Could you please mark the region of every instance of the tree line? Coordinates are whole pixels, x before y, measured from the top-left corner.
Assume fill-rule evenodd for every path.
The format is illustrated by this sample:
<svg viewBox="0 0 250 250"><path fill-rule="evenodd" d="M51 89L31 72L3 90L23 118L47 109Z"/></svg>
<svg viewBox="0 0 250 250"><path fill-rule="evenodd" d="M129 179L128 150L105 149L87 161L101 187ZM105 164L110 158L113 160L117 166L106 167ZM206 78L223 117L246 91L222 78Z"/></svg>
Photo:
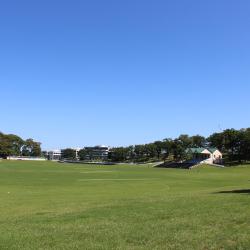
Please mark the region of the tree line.
<svg viewBox="0 0 250 250"><path fill-rule="evenodd" d="M178 138L173 139L167 138L161 141L157 141L150 143L146 144L142 144L126 147L118 147L114 148L110 151L109 158L113 161L127 161L140 162L144 162L152 160L176 160L174 161L184 160L186 156L186 149L190 147L206 147L206 138L200 135L190 136L185 134L181 134Z"/></svg>
<svg viewBox="0 0 250 250"><path fill-rule="evenodd" d="M206 138L206 137L199 135L190 136L185 134L183 134L176 138L167 138L161 141L156 141L151 143L145 144L132 145L127 147L115 147L110 150L107 157L104 158L97 156L89 149L81 149L76 155L76 151L72 149L66 149L62 151L63 158L85 160L102 160L116 162L142 162L164 160L164 161L171 160L179 161L187 159L186 149L192 147L217 147L223 154L224 162L232 164L235 162L240 163L250 161L250 128L240 129L241 130L231 129L227 129L218 133L214 133ZM18 136L13 134L5 134L0 132L0 158L6 158L9 156L42 156L41 147L41 143L37 142L32 139L25 140Z"/></svg>
<svg viewBox="0 0 250 250"><path fill-rule="evenodd" d="M29 157L41 156L42 152L41 151L41 143L37 142L32 139L29 139L25 140L18 136L13 134L5 134L1 132L0 133L0 157L2 158L6 158L9 156L31 156Z"/></svg>
<svg viewBox="0 0 250 250"><path fill-rule="evenodd" d="M223 131L218 133L214 133L206 138L206 137L199 135L190 136L185 134L183 134L176 138L167 138L161 141L156 141L152 143L131 146L125 147L120 147L112 148L109 155L109 160L116 162L123 161L144 162L152 160L172 160L176 161L185 160L190 156L186 153L186 149L193 147L197 148L202 147L206 148L213 147L218 148L223 154L224 162L231 164L235 162L240 163L245 162L250 160L250 128L237 130L235 129L227 129Z"/></svg>
<svg viewBox="0 0 250 250"><path fill-rule="evenodd" d="M206 148L211 147L218 148L223 153L224 163L232 163L236 162L238 163L245 162L250 160L250 128L237 130L235 129L227 129L221 132L213 134L207 137L199 135L190 136L186 134L183 134L176 138L167 138L161 141L157 141L146 144L133 145L126 147L115 147L110 149L108 157L102 158L94 155L89 148L87 149L81 149L77 155L75 150L69 148L62 151L62 157L67 159L90 160L102 160L114 162L137 162L160 161L172 161L170 160L176 161L185 160L190 157L187 153L186 149L193 147L197 148L202 147Z"/></svg>

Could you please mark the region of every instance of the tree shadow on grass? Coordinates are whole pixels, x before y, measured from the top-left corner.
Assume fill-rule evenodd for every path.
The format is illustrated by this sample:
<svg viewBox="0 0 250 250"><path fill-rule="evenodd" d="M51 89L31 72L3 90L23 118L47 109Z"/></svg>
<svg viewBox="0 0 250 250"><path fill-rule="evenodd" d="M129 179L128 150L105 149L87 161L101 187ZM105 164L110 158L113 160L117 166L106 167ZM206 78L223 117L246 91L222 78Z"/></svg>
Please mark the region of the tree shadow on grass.
<svg viewBox="0 0 250 250"><path fill-rule="evenodd" d="M217 194L235 194L233 193L238 194L250 194L250 189L240 189L238 190L221 191L215 193Z"/></svg>

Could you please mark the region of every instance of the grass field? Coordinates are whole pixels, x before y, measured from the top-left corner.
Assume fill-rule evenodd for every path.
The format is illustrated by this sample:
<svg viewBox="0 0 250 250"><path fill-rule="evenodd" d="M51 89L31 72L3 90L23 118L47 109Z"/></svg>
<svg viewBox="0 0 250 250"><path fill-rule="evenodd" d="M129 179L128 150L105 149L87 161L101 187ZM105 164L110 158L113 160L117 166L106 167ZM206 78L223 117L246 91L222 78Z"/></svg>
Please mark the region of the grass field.
<svg viewBox="0 0 250 250"><path fill-rule="evenodd" d="M165 169L154 168L147 166L96 166L75 164L64 164L49 162L20 162L0 161L0 249L132 249L250 249L250 167L245 166L229 168L220 168L204 167L191 170Z"/></svg>

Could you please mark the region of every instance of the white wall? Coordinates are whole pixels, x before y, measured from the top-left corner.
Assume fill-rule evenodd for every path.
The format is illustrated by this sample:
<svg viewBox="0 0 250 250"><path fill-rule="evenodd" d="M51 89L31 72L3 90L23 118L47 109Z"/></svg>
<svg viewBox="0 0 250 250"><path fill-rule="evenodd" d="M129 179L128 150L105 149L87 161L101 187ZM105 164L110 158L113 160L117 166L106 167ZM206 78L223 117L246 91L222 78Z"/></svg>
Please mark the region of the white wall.
<svg viewBox="0 0 250 250"><path fill-rule="evenodd" d="M13 156L9 156L8 158L7 156L7 160L18 160L33 161L46 161L46 159L41 157L23 157Z"/></svg>

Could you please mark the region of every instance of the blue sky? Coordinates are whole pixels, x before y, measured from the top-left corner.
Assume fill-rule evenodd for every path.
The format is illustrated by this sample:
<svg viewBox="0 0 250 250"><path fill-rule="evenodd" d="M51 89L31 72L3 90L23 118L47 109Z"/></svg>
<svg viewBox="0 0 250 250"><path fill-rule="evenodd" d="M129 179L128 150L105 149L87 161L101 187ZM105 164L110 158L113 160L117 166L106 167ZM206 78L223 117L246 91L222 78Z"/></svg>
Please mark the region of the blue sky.
<svg viewBox="0 0 250 250"><path fill-rule="evenodd" d="M26 138L31 137L42 142L43 149L48 149L100 144L105 144L113 146L144 143L168 137L175 137L182 133L207 135L220 129L250 127L250 107L249 103L250 83L250 2L246 0L233 1L229 0L212 0L208 1L192 0L151 0L105 0L78 1L74 0L12 1L0 2L0 82L1 104L0 131L7 133L14 133Z"/></svg>

